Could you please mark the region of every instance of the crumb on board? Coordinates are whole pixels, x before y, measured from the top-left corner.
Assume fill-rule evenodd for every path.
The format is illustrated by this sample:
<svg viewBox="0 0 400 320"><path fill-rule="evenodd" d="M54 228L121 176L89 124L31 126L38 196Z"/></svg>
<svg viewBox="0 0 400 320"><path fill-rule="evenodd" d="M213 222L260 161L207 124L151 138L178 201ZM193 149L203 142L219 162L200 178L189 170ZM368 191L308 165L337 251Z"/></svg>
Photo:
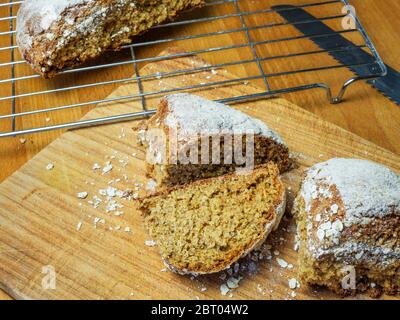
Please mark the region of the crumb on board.
<svg viewBox="0 0 400 320"><path fill-rule="evenodd" d="M93 170L97 170L101 169L101 166L97 163L95 163L92 168Z"/></svg>
<svg viewBox="0 0 400 320"><path fill-rule="evenodd" d="M287 268L289 264L283 259L279 258L276 259L276 260L278 264L281 268Z"/></svg>
<svg viewBox="0 0 400 320"><path fill-rule="evenodd" d="M150 178L147 182L146 186L146 190L152 192L156 191L157 183L155 180L151 179Z"/></svg>
<svg viewBox="0 0 400 320"><path fill-rule="evenodd" d="M86 199L88 196L88 192L84 192L86 191L77 193L77 197L80 199Z"/></svg>
<svg viewBox="0 0 400 320"><path fill-rule="evenodd" d="M153 240L146 240L145 243L145 245L149 247L153 247L156 246L156 242Z"/></svg>
<svg viewBox="0 0 400 320"><path fill-rule="evenodd" d="M229 288L226 284L222 284L220 287L220 289L221 295L225 296L229 293L230 289Z"/></svg>
<svg viewBox="0 0 400 320"><path fill-rule="evenodd" d="M296 280L298 279L292 278L288 281L289 288L293 290L299 287L299 282Z"/></svg>
<svg viewBox="0 0 400 320"><path fill-rule="evenodd" d="M104 174L106 174L110 172L111 170L112 172L113 166L111 163L112 162L107 162L106 166L103 167L102 172Z"/></svg>
<svg viewBox="0 0 400 320"><path fill-rule="evenodd" d="M50 170L49 171L54 169L54 167L55 167L53 163L48 163L46 167L46 170Z"/></svg>
<svg viewBox="0 0 400 320"><path fill-rule="evenodd" d="M76 230L79 231L81 230L83 223L81 220L77 225Z"/></svg>

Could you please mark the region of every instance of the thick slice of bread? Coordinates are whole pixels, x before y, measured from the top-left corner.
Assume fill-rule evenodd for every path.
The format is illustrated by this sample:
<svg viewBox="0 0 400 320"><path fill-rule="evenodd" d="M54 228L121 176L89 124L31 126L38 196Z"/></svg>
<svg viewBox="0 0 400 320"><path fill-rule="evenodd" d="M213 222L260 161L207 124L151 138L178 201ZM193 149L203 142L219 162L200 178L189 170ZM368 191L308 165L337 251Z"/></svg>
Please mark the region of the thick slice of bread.
<svg viewBox="0 0 400 320"><path fill-rule="evenodd" d="M318 164L308 170L294 207L300 240L299 273L303 283L327 287L340 294L351 294L363 291L368 291L375 296L384 291L391 294L400 294L400 176L384 166L364 160L350 159L333 159L329 161Z"/></svg>
<svg viewBox="0 0 400 320"><path fill-rule="evenodd" d="M32 66L34 70L44 77L49 78L65 68L76 66L101 55L106 50L119 48L123 45L131 42L131 38L148 30L152 27L174 18L179 12L204 5L204 0L68 0L25 0L21 6L17 16L17 42L22 55Z"/></svg>
<svg viewBox="0 0 400 320"><path fill-rule="evenodd" d="M147 161L147 175L156 181L159 187L166 188L189 183L196 180L209 178L233 172L239 168L247 167L249 162L253 161L255 166L270 162L274 162L282 173L290 168L289 150L282 138L262 121L230 107L192 94L173 94L162 99L157 112L147 123L139 135L141 141L147 148L147 154L153 156L153 162ZM240 154L244 155L245 163L238 161L233 147L234 141L239 141L241 148ZM180 155L190 155L195 154L189 159ZM214 160L219 157L219 161Z"/></svg>
<svg viewBox="0 0 400 320"><path fill-rule="evenodd" d="M272 230L277 228L285 209L286 191L279 177L279 171L275 164L271 163L254 170L250 175L239 175L233 174L220 177L197 181L189 185L164 191L141 200L140 208L144 215L146 225L152 238L156 241L163 259L170 269L181 274L206 274L222 271L263 243Z"/></svg>

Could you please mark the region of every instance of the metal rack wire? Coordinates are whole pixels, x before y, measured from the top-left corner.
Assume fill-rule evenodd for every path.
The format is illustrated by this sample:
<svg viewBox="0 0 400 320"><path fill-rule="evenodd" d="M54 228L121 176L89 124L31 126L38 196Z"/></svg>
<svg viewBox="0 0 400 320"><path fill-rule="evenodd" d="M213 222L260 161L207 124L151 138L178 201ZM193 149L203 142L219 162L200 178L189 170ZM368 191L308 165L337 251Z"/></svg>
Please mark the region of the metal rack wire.
<svg viewBox="0 0 400 320"><path fill-rule="evenodd" d="M228 83L212 82L152 92L146 92L143 87L143 81L160 77L178 76L183 74L251 64L255 64L258 70L257 74L241 77L229 82L236 83L247 81L260 80L264 87L261 93L246 96L228 97L220 100L228 104L249 99L254 99L319 88L325 90L331 103L341 102L347 88L353 83L360 80L376 78L384 75L386 71L384 64L358 18L353 16L357 28L336 31L344 35L358 33L363 41L356 46L370 51L375 58L374 62L368 61L360 65L371 65L371 74L361 77L352 77L344 82L338 95L334 98L330 85L319 82L302 84L292 87L271 88L270 80L275 77L286 77L291 75L350 67L337 64L291 70L278 70L274 72L267 72L264 64L277 60L287 60L301 57L328 54L323 50L313 50L283 53L271 56L261 56L257 48L262 45L307 40L303 35L289 36L273 39L254 39L252 32L271 30L290 25L284 21L273 21L260 25L249 24L249 18L256 15L277 13L265 4L263 9L243 10L240 0L210 0L207 4L208 8L230 6L226 13L220 15L188 17L181 20L154 27L159 32L173 28L189 27L200 23L205 24L232 19L239 19L239 24L235 27L198 34L183 34L176 37L144 38L123 47L120 55L102 62L63 71L59 77L69 77L73 80L63 81L41 79L39 75L32 73L20 57L15 42L15 24L18 7L23 1L3 0L7 3L0 3L0 38L0 137L6 137L58 129L63 129L109 123L117 121L128 120L153 114L155 110L147 110L146 97L201 88L210 88ZM136 100L140 99L143 111L88 120L78 120L81 114L77 113L77 119L60 123L39 125L25 129L23 119L30 116L45 117L52 113L77 109L87 111L99 104L107 102ZM200 67L194 67L189 70L175 70L170 72L139 75L140 66L147 63L195 55L224 53L224 51L246 49L251 53L246 59L216 63ZM143 48L166 44L179 45L180 42L206 39L236 33L243 33L245 42L200 48L183 53L177 53L160 56L150 56L138 57L137 53ZM81 101L76 92L82 89L94 89L109 86L114 87L131 81L138 87L135 94L110 98L104 98L107 94L88 101ZM297 6L306 9L332 5L349 5L348 0L314 1ZM48 101L62 94L66 101L77 100L71 103L48 106ZM79 76L89 72L94 73L96 81L87 83L78 83ZM346 14L340 13L318 18L326 23L345 18ZM117 68L129 68L129 73L123 71L119 77L107 78L109 70ZM33 98L37 101L46 101L47 107L32 105ZM350 49L338 47L329 51L344 51ZM329 37L329 34L317 34L313 37ZM23 91L25 87L41 89ZM35 81L35 85L23 85Z"/></svg>

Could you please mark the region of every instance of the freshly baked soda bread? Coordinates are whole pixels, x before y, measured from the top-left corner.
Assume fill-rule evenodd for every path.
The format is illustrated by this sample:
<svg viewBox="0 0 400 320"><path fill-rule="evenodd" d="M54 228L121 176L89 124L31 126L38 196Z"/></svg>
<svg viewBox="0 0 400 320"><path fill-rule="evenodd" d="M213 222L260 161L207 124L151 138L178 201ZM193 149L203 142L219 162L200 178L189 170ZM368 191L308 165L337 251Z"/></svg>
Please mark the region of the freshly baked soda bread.
<svg viewBox="0 0 400 320"><path fill-rule="evenodd" d="M201 6L205 3L204 0L50 0L25 0L19 10L17 17L17 41L22 55L32 66L34 70L46 78L50 78L63 69L79 65L90 59L100 56L106 50L119 48L123 45L130 43L133 36L140 34L154 26L174 18L180 11Z"/></svg>
<svg viewBox="0 0 400 320"><path fill-rule="evenodd" d="M195 180L213 177L232 172L238 168L249 168L252 161L255 166L273 161L282 173L290 168L289 150L279 135L273 131L264 123L226 105L208 100L192 94L173 94L162 99L157 113L147 122L147 126L139 134L141 142L147 147L147 154L153 156L147 162L147 170L148 176L154 179L160 187L169 187L185 184ZM242 157L232 156L239 153Z"/></svg>
<svg viewBox="0 0 400 320"><path fill-rule="evenodd" d="M374 295L378 295L383 291L389 294L399 294L400 284L400 176L383 166L368 161L352 159L333 159L327 162L318 164L310 169L307 174L295 203L295 215L298 225L298 231L300 238L300 274L302 282L314 285L325 286L340 294L351 294L362 291L368 291Z"/></svg>
<svg viewBox="0 0 400 320"><path fill-rule="evenodd" d="M272 230L277 227L284 213L286 196L285 189L279 177L279 169L272 163L256 169L249 175L240 175L234 174L198 181L180 188L174 188L141 200L140 208L144 215L146 225L152 238L158 245L162 258L171 270L181 274L206 274L222 271L263 243Z"/></svg>

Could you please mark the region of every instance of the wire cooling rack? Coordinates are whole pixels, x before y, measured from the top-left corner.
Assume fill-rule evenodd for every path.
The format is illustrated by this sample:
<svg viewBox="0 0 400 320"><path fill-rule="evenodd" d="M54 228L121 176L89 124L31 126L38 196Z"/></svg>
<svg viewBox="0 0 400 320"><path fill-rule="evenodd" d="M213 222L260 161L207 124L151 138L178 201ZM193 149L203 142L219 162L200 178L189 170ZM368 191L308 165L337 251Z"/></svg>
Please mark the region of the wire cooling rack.
<svg viewBox="0 0 400 320"><path fill-rule="evenodd" d="M19 7L23 1L0 0L0 137L13 136L51 130L87 126L127 120L151 115L155 110L149 110L146 104L146 98L156 95L217 86L222 84L217 82L201 83L195 86L170 88L156 92L145 92L143 81L188 73L226 68L246 70L245 74L232 81L236 83L254 81L264 90L258 94L223 98L221 102L232 103L249 99L261 98L317 88L325 90L330 103L340 103L347 88L358 80L376 78L385 74L385 67L370 39L356 16L350 13L356 27L343 29L341 22L349 15L342 7L350 5L347 0L326 1L286 0L284 4L293 4L315 13L326 12L331 14L318 16L319 20L331 26L336 26L337 32L349 38L359 47L369 51L375 57L375 61L356 65L372 65L371 74L361 77L350 76L342 81L339 94L334 97L330 85L320 81L322 72L348 67L322 57L328 56L327 52L314 47L306 36L287 31L294 29L271 8L271 3L280 4L284 2L265 0L232 0L208 1L206 7L184 15L180 20L155 27L144 36L138 37L132 44L124 46L118 53L111 53L88 65L64 71L53 80L45 80L35 74L20 56L15 40L16 15ZM193 55L205 56L212 64L187 70L178 70L141 76L138 70L147 63L183 57ZM142 111L83 121L79 119L88 111L103 102L139 100L142 105ZM128 82L135 86L135 92L131 95L109 98L104 98L118 86ZM163 46L184 46L187 52L158 56ZM295 59L309 57L310 66L296 64ZM329 51L344 51L350 48L336 47ZM297 79L292 86L287 85L289 77ZM314 83L308 74L318 74ZM328 37L330 36L316 33L315 37ZM267 45L269 50L260 50ZM303 78L309 82L300 83Z"/></svg>

